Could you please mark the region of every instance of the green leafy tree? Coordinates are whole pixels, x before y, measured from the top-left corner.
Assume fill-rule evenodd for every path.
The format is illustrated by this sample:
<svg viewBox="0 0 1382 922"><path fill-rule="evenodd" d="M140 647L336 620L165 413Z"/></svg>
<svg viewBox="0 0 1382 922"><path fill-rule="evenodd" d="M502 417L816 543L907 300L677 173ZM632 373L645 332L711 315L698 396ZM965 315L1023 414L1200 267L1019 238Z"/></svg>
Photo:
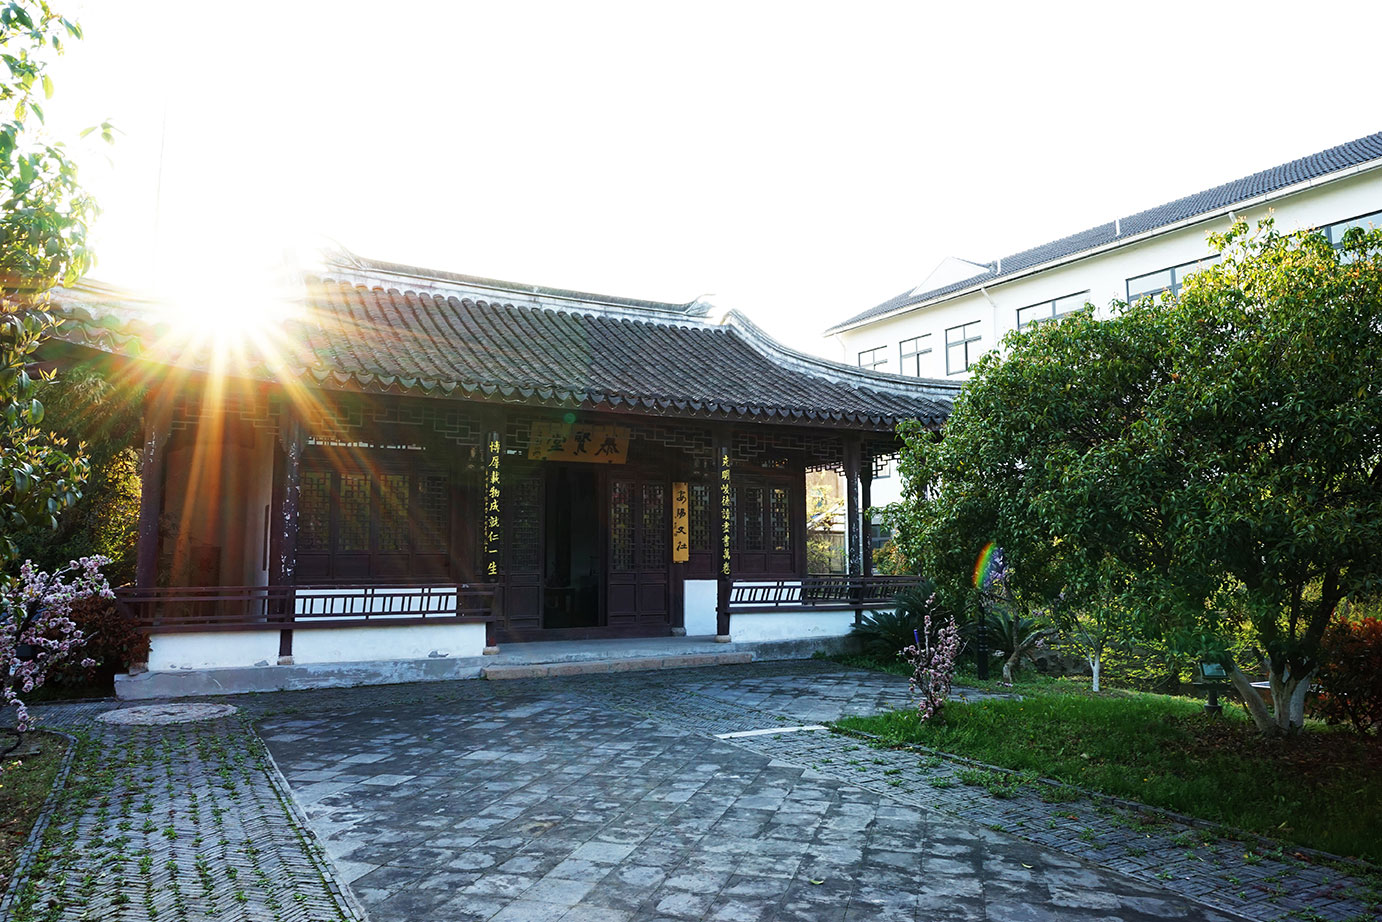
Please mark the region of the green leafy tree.
<svg viewBox="0 0 1382 922"><path fill-rule="evenodd" d="M1114 307L1110 318L1098 321L1089 310L1009 336L1003 353L986 356L959 397L942 441L913 426L903 428L908 496L891 514L906 551L952 600L970 601L975 557L989 540L1001 544L1017 574L1015 591L1080 607L1102 600L1126 608L1151 637L1191 633L1219 639L1203 648L1224 663L1261 729L1274 734L1301 728L1305 693L1320 664L1320 640L1343 598L1376 585L1382 573L1382 233L1352 230L1337 250L1318 234L1279 235L1268 221L1253 232L1242 222L1210 240L1225 258L1191 277L1179 296ZM1274 714L1263 704L1229 650L1240 620L1246 622L1273 689Z"/></svg>
<svg viewBox="0 0 1382 922"><path fill-rule="evenodd" d="M80 38L80 28L53 11L45 0L8 0L0 5L0 102L0 210L0 566L11 563L18 551L14 537L32 528L56 528L58 512L78 501L89 468L79 449L70 454L66 441L43 430L44 408L36 393L39 375L34 372L32 355L56 323L45 309L47 292L57 283L73 283L92 263L86 235L97 208L77 182L77 167L63 145L43 133L43 100L52 95L52 83L45 68L67 38ZM103 125L99 131L109 140L110 125Z"/></svg>

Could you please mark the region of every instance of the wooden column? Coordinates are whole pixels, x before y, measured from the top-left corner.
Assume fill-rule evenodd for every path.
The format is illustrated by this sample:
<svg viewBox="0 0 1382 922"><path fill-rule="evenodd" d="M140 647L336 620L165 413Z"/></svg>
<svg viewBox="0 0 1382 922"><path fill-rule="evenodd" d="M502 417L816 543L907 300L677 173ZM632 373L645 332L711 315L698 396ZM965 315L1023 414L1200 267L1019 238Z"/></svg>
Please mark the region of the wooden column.
<svg viewBox="0 0 1382 922"><path fill-rule="evenodd" d="M731 475L732 463L732 433L726 429L716 433L714 442L715 456L717 460L716 521L718 525L717 533L717 577L716 642L731 642L729 606L732 578L731 531L737 524L732 521L730 499L732 487Z"/></svg>
<svg viewBox="0 0 1382 922"><path fill-rule="evenodd" d="M848 563L848 574L853 577L862 575L863 560L861 534L860 485L861 446L859 437L847 436L844 443L844 471L846 482L846 500Z"/></svg>
<svg viewBox="0 0 1382 922"><path fill-rule="evenodd" d="M305 429L295 408L290 404L284 404L278 439L282 448L281 467L276 472L281 483L273 542L276 546L270 577L271 584L290 587L296 585L296 544L298 535L301 488L301 465L306 443ZM279 665L292 664L292 629L280 630ZM295 602L291 592L283 600L284 610L278 614L290 621L295 611Z"/></svg>
<svg viewBox="0 0 1382 922"><path fill-rule="evenodd" d="M141 589L153 588L157 582L157 571L160 547L159 523L162 512L167 449L171 428L171 401L166 395L155 394L144 418L144 444L141 467L141 485L136 572L136 586Z"/></svg>
<svg viewBox="0 0 1382 922"><path fill-rule="evenodd" d="M862 554L862 576L869 577L874 575L872 539L872 506L871 489L874 466L872 455L866 452L862 457L862 461L860 473Z"/></svg>
<svg viewBox="0 0 1382 922"><path fill-rule="evenodd" d="M846 522L848 559L847 568L851 584L851 596L855 602L855 623L862 619L862 609L859 599L860 588L857 581L862 575L863 556L861 530L860 487L861 442L858 436L845 436L843 448L844 470L846 482Z"/></svg>
<svg viewBox="0 0 1382 922"><path fill-rule="evenodd" d="M498 654L499 650L496 640L496 624L503 616L504 594L501 582L502 533L500 528L502 495L501 464L503 451L501 429L497 420L492 420L486 440L480 484L481 564L480 579L494 585L491 608L491 618L486 627L486 645L482 652L488 655Z"/></svg>

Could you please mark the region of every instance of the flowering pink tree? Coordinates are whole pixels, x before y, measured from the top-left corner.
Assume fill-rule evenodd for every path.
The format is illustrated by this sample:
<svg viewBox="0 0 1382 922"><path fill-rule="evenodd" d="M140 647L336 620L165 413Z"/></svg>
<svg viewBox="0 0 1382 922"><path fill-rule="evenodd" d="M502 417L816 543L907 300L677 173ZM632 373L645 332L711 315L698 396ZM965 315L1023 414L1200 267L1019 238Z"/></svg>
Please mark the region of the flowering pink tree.
<svg viewBox="0 0 1382 922"><path fill-rule="evenodd" d="M948 618L933 632L931 618L928 613L923 620L923 629L914 632L915 643L903 649L900 654L914 668L910 683L911 692L916 698L921 721L925 722L940 716L951 690L956 660L961 646L959 628L953 618Z"/></svg>
<svg viewBox="0 0 1382 922"><path fill-rule="evenodd" d="M70 616L74 602L91 597L114 598L113 593L100 569L109 560L99 556L82 558L51 574L36 570L29 560L24 563L17 578L0 580L0 705L14 707L16 711L16 729L21 735L32 727L30 714L21 697L42 686L54 667L75 656L87 640ZM89 658L82 661L83 667L95 666Z"/></svg>

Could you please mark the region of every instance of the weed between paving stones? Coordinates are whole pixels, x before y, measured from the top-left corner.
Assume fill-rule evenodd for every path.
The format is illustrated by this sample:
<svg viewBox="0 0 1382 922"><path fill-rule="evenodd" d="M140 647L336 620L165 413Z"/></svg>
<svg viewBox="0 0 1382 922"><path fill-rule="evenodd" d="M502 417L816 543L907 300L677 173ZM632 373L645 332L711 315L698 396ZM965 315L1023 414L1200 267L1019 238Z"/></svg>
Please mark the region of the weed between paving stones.
<svg viewBox="0 0 1382 922"><path fill-rule="evenodd" d="M298 904L311 902L317 911L310 919L345 920L317 868L265 868L257 838L288 835L307 848L265 776L271 770L259 739L237 719L194 724L76 732L77 752L67 785L59 795L53 817L12 909L14 922L56 922L63 919L118 919L127 915L184 920L222 916L281 918L286 887ZM244 908L227 914L230 903Z"/></svg>

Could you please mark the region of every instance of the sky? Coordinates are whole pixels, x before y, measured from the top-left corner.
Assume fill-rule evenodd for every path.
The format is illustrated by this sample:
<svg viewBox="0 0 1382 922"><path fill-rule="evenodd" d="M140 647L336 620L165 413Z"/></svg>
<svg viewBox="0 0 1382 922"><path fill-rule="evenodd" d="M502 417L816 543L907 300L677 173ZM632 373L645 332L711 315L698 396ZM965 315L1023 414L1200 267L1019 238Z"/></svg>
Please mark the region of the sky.
<svg viewBox="0 0 1382 922"><path fill-rule="evenodd" d="M790 346L840 359L839 347L822 330L921 282L947 255L983 262L1382 129L1376 98L1382 3L1149 3L545 3L305 2L227 5L145 0L54 2L79 17L87 35L52 67L56 93L48 106L50 132L71 141L80 129L109 118L120 132L113 146L73 141L85 184L102 204L94 279L161 294L202 313L255 297L284 254L337 245L371 258L535 284L680 303L701 297L742 312Z"/></svg>

